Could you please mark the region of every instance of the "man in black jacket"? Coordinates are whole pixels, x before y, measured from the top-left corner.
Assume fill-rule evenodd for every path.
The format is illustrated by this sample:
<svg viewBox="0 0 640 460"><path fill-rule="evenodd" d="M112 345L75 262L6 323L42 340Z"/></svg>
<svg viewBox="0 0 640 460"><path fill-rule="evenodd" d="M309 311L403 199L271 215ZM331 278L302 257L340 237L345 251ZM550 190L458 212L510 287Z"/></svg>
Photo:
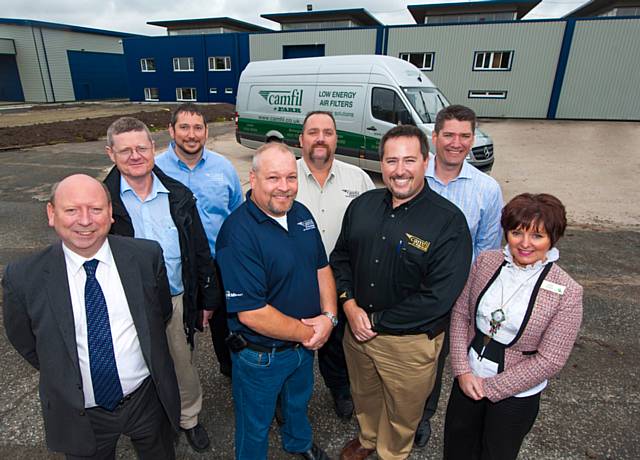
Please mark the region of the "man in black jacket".
<svg viewBox="0 0 640 460"><path fill-rule="evenodd" d="M112 195L114 223L110 233L154 240L162 246L170 286L174 310L172 319L167 326L167 335L170 349L175 365L181 399L181 417L180 424L191 446L198 452L205 451L209 445L208 433L197 420L202 406L202 391L194 360L194 331L206 327L212 313L223 301L220 289L217 283L215 265L211 256L206 236L197 211L195 199L191 191L179 182L170 178L154 165L154 145L146 125L135 118L124 117L115 121L108 129L106 152L115 165L104 182Z"/></svg>
<svg viewBox="0 0 640 460"><path fill-rule="evenodd" d="M344 216L341 232L331 257L339 297L349 324L343 343L351 384L352 394L361 434L346 445L341 454L342 460L363 459L377 450L378 458L403 459L409 455L425 401L433 386L438 358L448 323L449 313L467 278L471 259L471 240L465 217L457 207L431 190L425 180L424 175L428 159L428 148L425 135L415 126L406 125L396 127L387 132L380 142L382 178L387 188L368 191L352 201Z"/></svg>

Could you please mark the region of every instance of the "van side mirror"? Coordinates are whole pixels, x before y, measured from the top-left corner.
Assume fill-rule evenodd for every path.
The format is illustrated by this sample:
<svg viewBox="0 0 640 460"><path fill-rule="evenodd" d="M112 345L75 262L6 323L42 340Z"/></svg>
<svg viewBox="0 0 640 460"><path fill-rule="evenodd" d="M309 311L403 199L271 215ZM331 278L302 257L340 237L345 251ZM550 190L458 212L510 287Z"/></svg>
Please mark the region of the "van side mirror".
<svg viewBox="0 0 640 460"><path fill-rule="evenodd" d="M398 123L404 125L414 125L415 127L415 123L410 113L411 112L409 112L405 110L398 113Z"/></svg>

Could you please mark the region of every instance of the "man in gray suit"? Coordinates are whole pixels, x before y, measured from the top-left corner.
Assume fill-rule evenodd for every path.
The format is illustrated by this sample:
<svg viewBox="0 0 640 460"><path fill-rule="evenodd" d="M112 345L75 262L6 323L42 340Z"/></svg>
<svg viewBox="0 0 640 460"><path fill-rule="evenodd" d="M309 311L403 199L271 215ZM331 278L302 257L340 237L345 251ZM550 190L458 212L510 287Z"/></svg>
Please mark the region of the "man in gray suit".
<svg viewBox="0 0 640 460"><path fill-rule="evenodd" d="M175 459L173 436L179 425L180 402L175 373L167 344L164 325L171 315L172 305L161 248L156 242L107 235L113 220L110 196L102 184L89 176L75 175L66 178L55 187L47 207L48 220L62 241L24 259L8 265L2 282L4 290L4 320L7 336L16 349L40 374L40 396L48 448L65 453L68 459L114 459L117 441L121 434L129 435L140 459Z"/></svg>

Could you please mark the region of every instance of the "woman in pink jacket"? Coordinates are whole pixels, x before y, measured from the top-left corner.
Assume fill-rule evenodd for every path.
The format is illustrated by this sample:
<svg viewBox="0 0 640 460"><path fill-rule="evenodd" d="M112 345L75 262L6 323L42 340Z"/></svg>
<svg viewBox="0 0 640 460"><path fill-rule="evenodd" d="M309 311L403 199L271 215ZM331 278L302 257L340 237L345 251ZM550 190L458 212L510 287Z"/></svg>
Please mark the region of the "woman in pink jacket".
<svg viewBox="0 0 640 460"><path fill-rule="evenodd" d="M540 394L547 385L548 378L560 371L566 362L578 334L582 316L582 287L556 264L559 254L556 244L566 229L566 214L563 204L551 194L524 194L515 197L503 209L501 223L507 242L503 251L488 251L480 254L472 268L468 281L452 312L450 331L450 356L455 379L448 404L445 424L444 459L516 459L524 438L533 425L538 414Z"/></svg>

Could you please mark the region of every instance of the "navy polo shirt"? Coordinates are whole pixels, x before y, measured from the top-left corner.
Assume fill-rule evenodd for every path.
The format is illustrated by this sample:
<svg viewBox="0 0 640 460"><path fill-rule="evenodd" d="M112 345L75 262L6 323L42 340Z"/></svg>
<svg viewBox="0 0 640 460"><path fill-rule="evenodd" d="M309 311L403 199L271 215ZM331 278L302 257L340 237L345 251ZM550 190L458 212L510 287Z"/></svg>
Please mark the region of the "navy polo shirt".
<svg viewBox="0 0 640 460"><path fill-rule="evenodd" d="M321 313L317 271L328 265L325 250L315 222L309 210L296 200L287 214L288 231L257 207L250 197L250 190L243 204L224 221L216 242L216 258L219 265L226 296L229 330L241 333L250 342L270 347L284 345L284 341L267 337L251 330L239 322L237 313L261 308L269 304L284 314L298 319L314 317Z"/></svg>

